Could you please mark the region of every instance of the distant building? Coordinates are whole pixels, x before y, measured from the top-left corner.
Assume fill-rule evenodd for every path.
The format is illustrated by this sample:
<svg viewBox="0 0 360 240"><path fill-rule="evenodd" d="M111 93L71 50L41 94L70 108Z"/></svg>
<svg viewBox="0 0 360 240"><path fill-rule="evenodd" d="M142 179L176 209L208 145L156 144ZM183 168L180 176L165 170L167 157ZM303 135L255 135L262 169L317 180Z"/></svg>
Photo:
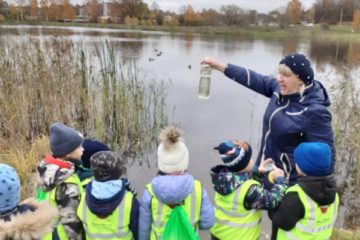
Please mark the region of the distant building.
<svg viewBox="0 0 360 240"><path fill-rule="evenodd" d="M110 16L110 11L111 5L110 7L111 3L109 2L107 2L103 1L103 15L99 17L98 18L98 23L104 24L112 22L112 18Z"/></svg>

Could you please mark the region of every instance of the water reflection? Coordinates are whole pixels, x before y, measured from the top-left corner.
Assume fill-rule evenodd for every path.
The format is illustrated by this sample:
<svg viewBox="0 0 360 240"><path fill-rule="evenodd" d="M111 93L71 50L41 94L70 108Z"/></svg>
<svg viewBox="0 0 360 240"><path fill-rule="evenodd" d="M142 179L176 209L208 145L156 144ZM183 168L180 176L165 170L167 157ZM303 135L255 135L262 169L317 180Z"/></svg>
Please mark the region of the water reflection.
<svg viewBox="0 0 360 240"><path fill-rule="evenodd" d="M344 65L353 68L358 68L360 63L360 42L351 42L329 41L311 40L310 45L310 50L309 54L311 58L315 60L320 69L323 65L331 64L333 66L342 66Z"/></svg>
<svg viewBox="0 0 360 240"><path fill-rule="evenodd" d="M282 52L284 56L290 53L297 52L299 48L299 37L297 36L291 36L286 38L285 38L283 42L283 50Z"/></svg>

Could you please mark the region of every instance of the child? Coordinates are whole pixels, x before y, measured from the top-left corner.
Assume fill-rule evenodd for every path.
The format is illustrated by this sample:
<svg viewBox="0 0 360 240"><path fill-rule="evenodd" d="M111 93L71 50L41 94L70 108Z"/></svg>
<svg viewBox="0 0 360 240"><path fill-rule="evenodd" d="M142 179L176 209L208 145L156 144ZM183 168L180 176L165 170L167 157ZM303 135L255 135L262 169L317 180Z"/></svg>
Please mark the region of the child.
<svg viewBox="0 0 360 240"><path fill-rule="evenodd" d="M52 231L52 227L57 215L57 209L53 207L47 202L38 203L35 199L27 199L19 205L20 195L20 182L15 169L5 164L0 163L0 239L4 240L39 240L46 234Z"/></svg>
<svg viewBox="0 0 360 240"><path fill-rule="evenodd" d="M81 165L77 171L78 176L81 182L84 189L85 189L86 184L90 182L93 178L93 173L91 169L90 168L90 159L92 155L98 152L103 151L109 151L110 149L107 145L97 140L85 139L82 145L84 149L83 154L81 158Z"/></svg>
<svg viewBox="0 0 360 240"><path fill-rule="evenodd" d="M271 191L264 189L258 181L251 179L253 178L260 179L262 174L266 172L266 168L271 162L271 158L262 162L259 168L255 167L251 158L252 152L251 146L245 142L241 141L225 141L214 148L219 151L222 160L225 164L216 166L211 169L211 177L215 192L215 225L211 228L212 240L226 240L241 239L254 240L260 238L260 234L261 210L272 209L276 207L282 199L287 187L287 182L284 178L284 172L280 169L274 166L270 174L275 181Z"/></svg>
<svg viewBox="0 0 360 240"><path fill-rule="evenodd" d="M317 142L307 142L299 145L294 152L294 157L296 165L296 169L298 174L297 184L288 189L282 203L276 211L270 212L274 227L279 228L277 232L273 231L272 239L330 239L332 232L334 223L337 215L339 203L339 198L336 192L336 183L334 175L331 174L332 170L331 161L331 150L328 144Z"/></svg>
<svg viewBox="0 0 360 240"><path fill-rule="evenodd" d="M52 155L48 155L37 165L37 172L39 184L40 187L46 194L45 198L58 208L59 212L59 222L52 234L47 235L45 239L57 239L82 240L83 236L83 229L82 224L75 214L81 197L81 183L76 173L77 170L81 163L81 157L83 153L83 149L82 144L83 138L81 134L73 129L61 123L56 122L50 126L50 148L52 152Z"/></svg>
<svg viewBox="0 0 360 240"><path fill-rule="evenodd" d="M77 211L78 216L83 223L87 240L96 239L108 239L112 236L114 237L110 239L133 239L137 240L138 229L139 203L132 193L126 189L127 179L121 177L127 172L123 162L117 154L111 151L101 151L96 153L90 158L91 168L94 175L94 179L86 185L86 190Z"/></svg>
<svg viewBox="0 0 360 240"><path fill-rule="evenodd" d="M207 193L198 180L194 180L193 176L186 172L189 162L189 155L188 150L181 137L181 133L179 129L174 127L169 127L162 130L159 136L160 142L157 153L158 155L158 165L159 171L157 176L146 186L141 203L140 209L139 232L139 239L143 240L152 239L161 239L172 208L181 205L185 211L190 223L194 229L209 229L214 223L214 214L212 206Z"/></svg>

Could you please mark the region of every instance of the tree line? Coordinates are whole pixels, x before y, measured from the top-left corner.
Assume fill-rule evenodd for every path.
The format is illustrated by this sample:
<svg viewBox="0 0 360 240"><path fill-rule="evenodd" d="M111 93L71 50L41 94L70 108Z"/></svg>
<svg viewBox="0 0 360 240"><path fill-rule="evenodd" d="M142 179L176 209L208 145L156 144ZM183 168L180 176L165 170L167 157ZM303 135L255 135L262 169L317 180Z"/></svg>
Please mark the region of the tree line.
<svg viewBox="0 0 360 240"><path fill-rule="evenodd" d="M98 22L101 17L107 17L108 23L117 23L151 25L186 26L240 26L261 25L263 24L284 27L294 24L307 23L315 24L320 23L333 24L352 23L355 30L359 30L360 26L360 0L317 0L310 9L305 10L300 0L289 0L286 6L271 11L265 14L259 13L255 10L244 9L235 4L225 5L221 6L219 10L211 9L204 9L197 11L190 5L180 7L178 12L164 11L160 9L159 4L155 1L150 6L141 0L107 0L106 2L99 0L85 0L84 5L73 4L68 0L16 0L12 3L9 3L5 0L0 0L0 21L14 21L18 22L29 21L77 21Z"/></svg>

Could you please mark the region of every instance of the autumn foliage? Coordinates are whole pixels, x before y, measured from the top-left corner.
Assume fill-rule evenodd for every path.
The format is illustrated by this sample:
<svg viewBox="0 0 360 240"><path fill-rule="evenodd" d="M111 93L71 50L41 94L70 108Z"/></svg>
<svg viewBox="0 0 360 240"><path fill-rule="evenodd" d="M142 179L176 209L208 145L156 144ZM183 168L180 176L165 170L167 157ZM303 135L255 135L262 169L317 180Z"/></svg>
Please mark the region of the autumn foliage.
<svg viewBox="0 0 360 240"><path fill-rule="evenodd" d="M352 27L354 30L355 31L360 32L360 10L357 10L354 14L352 25Z"/></svg>

